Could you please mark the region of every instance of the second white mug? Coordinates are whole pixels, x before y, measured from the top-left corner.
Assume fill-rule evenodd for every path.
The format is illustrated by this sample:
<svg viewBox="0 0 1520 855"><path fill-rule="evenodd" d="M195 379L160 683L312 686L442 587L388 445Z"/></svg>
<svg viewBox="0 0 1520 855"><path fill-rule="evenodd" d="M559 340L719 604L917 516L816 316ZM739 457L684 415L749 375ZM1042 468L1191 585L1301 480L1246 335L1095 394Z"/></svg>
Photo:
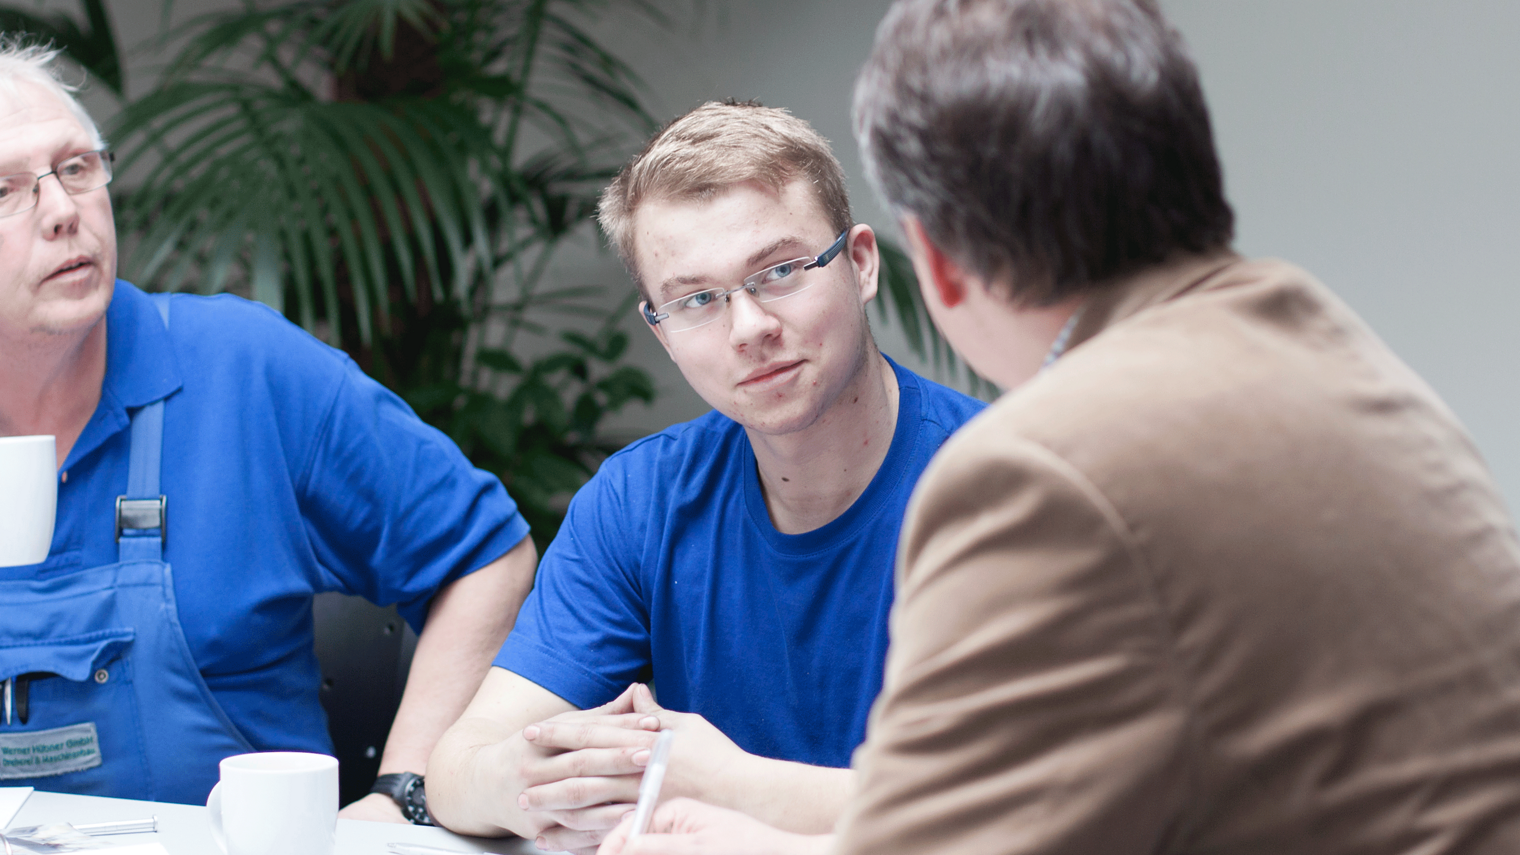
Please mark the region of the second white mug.
<svg viewBox="0 0 1520 855"><path fill-rule="evenodd" d="M332 855L335 846L338 803L338 760L328 755L293 752L268 752L230 756L220 761L220 781L213 789L207 801L212 834L222 851L230 855Z"/></svg>

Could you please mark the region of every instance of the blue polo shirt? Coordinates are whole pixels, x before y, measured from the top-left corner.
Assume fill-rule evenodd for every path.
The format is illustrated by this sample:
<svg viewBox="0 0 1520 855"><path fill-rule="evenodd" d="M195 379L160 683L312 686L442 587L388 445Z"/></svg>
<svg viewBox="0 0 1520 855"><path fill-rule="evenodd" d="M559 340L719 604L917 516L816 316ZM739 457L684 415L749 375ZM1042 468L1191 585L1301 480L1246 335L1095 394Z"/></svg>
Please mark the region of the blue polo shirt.
<svg viewBox="0 0 1520 855"><path fill-rule="evenodd" d="M107 314L107 366L99 405L60 472L57 520L50 558L41 565L0 569L0 579L46 578L117 561L113 505L127 487L130 415L166 394L161 485L167 500L168 527L164 558L172 568L177 606L191 654L214 697L249 742L260 750L332 751L318 696L320 676L313 649L312 595L329 590L358 595L382 605L394 604L419 631L437 588L502 556L525 537L529 529L497 478L472 467L447 436L421 422L401 400L367 376L341 352L326 346L265 306L229 296L173 296L169 330L146 295L120 279ZM173 727L172 710L152 726Z"/></svg>
<svg viewBox="0 0 1520 855"><path fill-rule="evenodd" d="M802 535L780 533L771 522L758 479L754 453L743 427L716 411L641 440L611 456L572 502L565 522L541 561L537 582L494 664L525 677L581 708L607 703L633 681L654 680L662 707L701 714L750 754L842 768L864 736L870 706L881 688L898 534L911 491L929 460L952 433L985 405L892 364L900 388L898 418L886 458L862 495L840 517Z"/></svg>

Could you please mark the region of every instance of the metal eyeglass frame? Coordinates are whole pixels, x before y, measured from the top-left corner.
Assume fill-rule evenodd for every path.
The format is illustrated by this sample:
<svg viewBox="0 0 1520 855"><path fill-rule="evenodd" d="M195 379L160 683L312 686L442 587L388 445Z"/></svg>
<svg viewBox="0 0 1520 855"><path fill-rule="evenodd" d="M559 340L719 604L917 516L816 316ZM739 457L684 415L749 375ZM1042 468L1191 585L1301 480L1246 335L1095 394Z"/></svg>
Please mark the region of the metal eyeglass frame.
<svg viewBox="0 0 1520 855"><path fill-rule="evenodd" d="M799 272L824 267L842 251L853 225L843 231L830 246L817 256L796 258L771 265L745 278L740 286L730 289L709 289L684 296L661 305L658 310L662 310L701 293L714 293L714 301L721 297L725 303L731 302L731 296L738 291L745 290L760 303L772 302L795 295L813 286L809 285L783 295L766 299L759 298L760 281L767 273L779 267L802 263ZM640 307L644 320L653 327L671 316L669 312L654 310L645 302ZM696 329L716 321L716 317L695 326L670 331L681 332Z"/></svg>
<svg viewBox="0 0 1520 855"><path fill-rule="evenodd" d="M18 173L0 176L0 182L23 176L32 178L30 204L7 214L0 214L0 219L22 214L35 208L40 194L40 182L50 175L58 178L60 186L71 196L93 191L110 184L113 178L114 153L107 149L83 152L60 161L48 172L38 175L27 173ZM58 169L71 162L92 155L99 156L105 177L104 181L91 187L75 189L71 189L62 176L58 174Z"/></svg>

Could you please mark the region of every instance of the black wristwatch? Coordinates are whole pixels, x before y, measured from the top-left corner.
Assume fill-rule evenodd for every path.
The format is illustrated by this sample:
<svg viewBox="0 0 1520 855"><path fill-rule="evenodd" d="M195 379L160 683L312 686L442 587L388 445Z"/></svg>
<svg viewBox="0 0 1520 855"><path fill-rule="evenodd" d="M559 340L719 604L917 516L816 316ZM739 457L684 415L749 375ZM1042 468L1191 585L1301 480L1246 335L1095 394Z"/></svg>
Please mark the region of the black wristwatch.
<svg viewBox="0 0 1520 855"><path fill-rule="evenodd" d="M437 824L428 813L423 777L410 772L380 775L369 792L388 795L395 801L404 816L411 824L433 826Z"/></svg>

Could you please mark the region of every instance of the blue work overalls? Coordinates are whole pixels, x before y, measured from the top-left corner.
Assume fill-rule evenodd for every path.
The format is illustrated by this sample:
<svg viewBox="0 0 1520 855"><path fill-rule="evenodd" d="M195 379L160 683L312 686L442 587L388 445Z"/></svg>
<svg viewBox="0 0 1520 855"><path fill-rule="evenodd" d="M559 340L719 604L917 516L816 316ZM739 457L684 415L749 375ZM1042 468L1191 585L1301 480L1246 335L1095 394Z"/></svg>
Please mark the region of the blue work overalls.
<svg viewBox="0 0 1520 855"><path fill-rule="evenodd" d="M200 675L179 622L171 569L162 559L167 505L159 486L164 400L142 407L131 419L128 487L115 509L119 562L53 577L0 581L0 677L4 702L0 723L0 786L30 786L46 790L203 805L218 776L218 763L223 757L254 750L219 707ZM169 320L167 294L153 297L167 327Z"/></svg>

